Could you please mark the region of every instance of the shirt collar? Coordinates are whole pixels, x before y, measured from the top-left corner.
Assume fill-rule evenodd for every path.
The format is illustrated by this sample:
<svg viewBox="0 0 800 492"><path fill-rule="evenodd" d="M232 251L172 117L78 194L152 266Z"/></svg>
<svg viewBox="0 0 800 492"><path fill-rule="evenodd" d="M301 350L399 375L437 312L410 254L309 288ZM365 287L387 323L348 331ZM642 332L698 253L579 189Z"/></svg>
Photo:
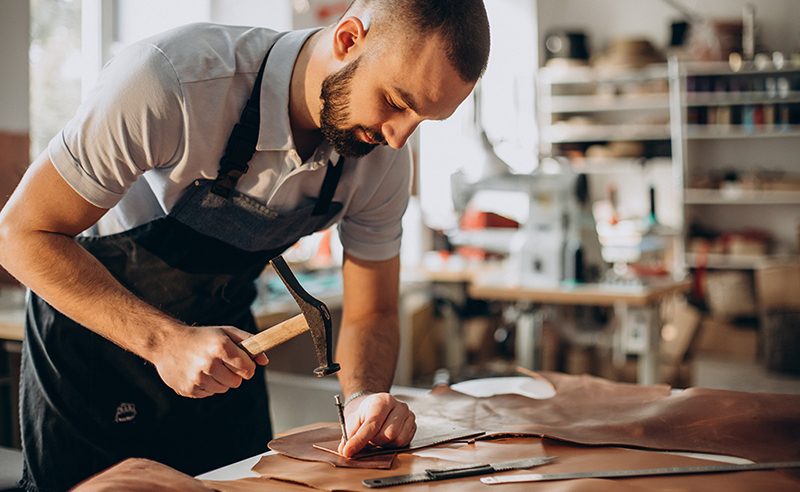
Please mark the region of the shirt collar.
<svg viewBox="0 0 800 492"><path fill-rule="evenodd" d="M276 42L268 58L262 82L260 101L260 126L256 151L288 151L295 148L292 138L288 111L290 83L293 69L298 55L303 45L309 37L321 28L309 29L289 32ZM315 162L319 153L327 148L329 153L330 147L322 144L315 154Z"/></svg>

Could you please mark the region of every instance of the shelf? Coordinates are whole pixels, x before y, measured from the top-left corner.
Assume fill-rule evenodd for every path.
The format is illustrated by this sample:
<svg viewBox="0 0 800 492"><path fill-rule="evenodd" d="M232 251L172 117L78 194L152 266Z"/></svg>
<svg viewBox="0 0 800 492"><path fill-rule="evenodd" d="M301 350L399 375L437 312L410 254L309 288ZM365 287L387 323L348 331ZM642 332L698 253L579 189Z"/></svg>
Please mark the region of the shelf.
<svg viewBox="0 0 800 492"><path fill-rule="evenodd" d="M775 125L771 127L763 125L755 126L750 130L746 129L743 125L713 125L687 124L685 127L686 138L698 140L707 139L730 139L753 138L775 138L796 137L800 136L800 125L793 125L783 126Z"/></svg>
<svg viewBox="0 0 800 492"><path fill-rule="evenodd" d="M643 167L647 165L659 165L657 164L672 165L672 160L668 157L654 157L650 158L642 157L633 157L629 158L574 158L570 159L573 171L579 174L624 174L628 173L641 172Z"/></svg>
<svg viewBox="0 0 800 492"><path fill-rule="evenodd" d="M684 202L687 204L700 204L715 205L719 204L746 205L800 204L800 191L766 190L726 190L704 189L687 189L685 192Z"/></svg>
<svg viewBox="0 0 800 492"><path fill-rule="evenodd" d="M552 113L578 113L612 111L645 110L660 109L669 110L669 97L667 93L654 93L652 94L622 95L586 95L564 96L554 96L550 98L549 107L545 109Z"/></svg>
<svg viewBox="0 0 800 492"><path fill-rule="evenodd" d="M800 72L800 67L794 66L791 62L787 62L785 67L781 69L772 68L763 70L756 70L751 61L739 71L732 70L728 62L685 62L681 64L683 74L687 76L726 76L749 75L771 75L794 74Z"/></svg>
<svg viewBox="0 0 800 492"><path fill-rule="evenodd" d="M605 125L571 125L566 124L547 127L542 130L543 140L552 143L583 142L616 141L631 141L664 140L670 139L670 129L668 124L654 124L650 125L640 124Z"/></svg>
<svg viewBox="0 0 800 492"><path fill-rule="evenodd" d="M580 84L637 82L658 79L666 79L668 75L666 64L653 64L640 69L616 70L605 70L592 67L545 67L540 69L539 74L541 80L545 83L554 85L561 84Z"/></svg>
<svg viewBox="0 0 800 492"><path fill-rule="evenodd" d="M719 269L752 270L757 269L767 264L771 261L780 260L785 260L796 257L792 256L748 255L710 254L709 253L706 264L706 268ZM686 265L692 268L697 268L698 253L686 253Z"/></svg>
<svg viewBox="0 0 800 492"><path fill-rule="evenodd" d="M784 97L771 96L763 92L742 92L738 93L722 92L691 92L686 94L686 106L691 107L720 106L757 104L783 104L796 103L800 102L800 91L791 91Z"/></svg>

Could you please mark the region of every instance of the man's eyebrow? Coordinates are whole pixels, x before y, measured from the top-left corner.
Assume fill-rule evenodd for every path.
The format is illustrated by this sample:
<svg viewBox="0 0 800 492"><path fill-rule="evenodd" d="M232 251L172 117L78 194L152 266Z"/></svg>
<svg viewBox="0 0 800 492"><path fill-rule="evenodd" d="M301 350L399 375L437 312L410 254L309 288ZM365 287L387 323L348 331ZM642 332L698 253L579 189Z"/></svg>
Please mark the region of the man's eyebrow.
<svg viewBox="0 0 800 492"><path fill-rule="evenodd" d="M401 88L395 86L395 90L401 98L405 104L410 109L419 115L420 113L419 108L413 95Z"/></svg>

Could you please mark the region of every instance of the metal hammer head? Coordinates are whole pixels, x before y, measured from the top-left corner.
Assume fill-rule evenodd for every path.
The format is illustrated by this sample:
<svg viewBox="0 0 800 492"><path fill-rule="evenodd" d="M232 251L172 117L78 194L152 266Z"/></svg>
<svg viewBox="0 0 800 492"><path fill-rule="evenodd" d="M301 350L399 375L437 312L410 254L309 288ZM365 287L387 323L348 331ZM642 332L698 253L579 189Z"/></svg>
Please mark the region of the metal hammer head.
<svg viewBox="0 0 800 492"><path fill-rule="evenodd" d="M269 261L299 306L307 322L315 347L320 366L313 371L316 376L323 376L333 374L340 369L339 364L332 361L332 337L331 316L329 310L323 302L315 298L305 291L299 283L282 256L278 256Z"/></svg>

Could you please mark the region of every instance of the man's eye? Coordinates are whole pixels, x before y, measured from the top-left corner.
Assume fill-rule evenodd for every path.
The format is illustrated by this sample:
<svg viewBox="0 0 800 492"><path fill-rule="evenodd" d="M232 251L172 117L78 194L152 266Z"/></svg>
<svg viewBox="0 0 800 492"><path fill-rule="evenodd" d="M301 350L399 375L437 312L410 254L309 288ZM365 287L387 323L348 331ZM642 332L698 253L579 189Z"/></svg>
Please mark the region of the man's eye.
<svg viewBox="0 0 800 492"><path fill-rule="evenodd" d="M404 109L393 102L390 98L386 98L386 101L387 105L394 109L399 111L403 111Z"/></svg>

